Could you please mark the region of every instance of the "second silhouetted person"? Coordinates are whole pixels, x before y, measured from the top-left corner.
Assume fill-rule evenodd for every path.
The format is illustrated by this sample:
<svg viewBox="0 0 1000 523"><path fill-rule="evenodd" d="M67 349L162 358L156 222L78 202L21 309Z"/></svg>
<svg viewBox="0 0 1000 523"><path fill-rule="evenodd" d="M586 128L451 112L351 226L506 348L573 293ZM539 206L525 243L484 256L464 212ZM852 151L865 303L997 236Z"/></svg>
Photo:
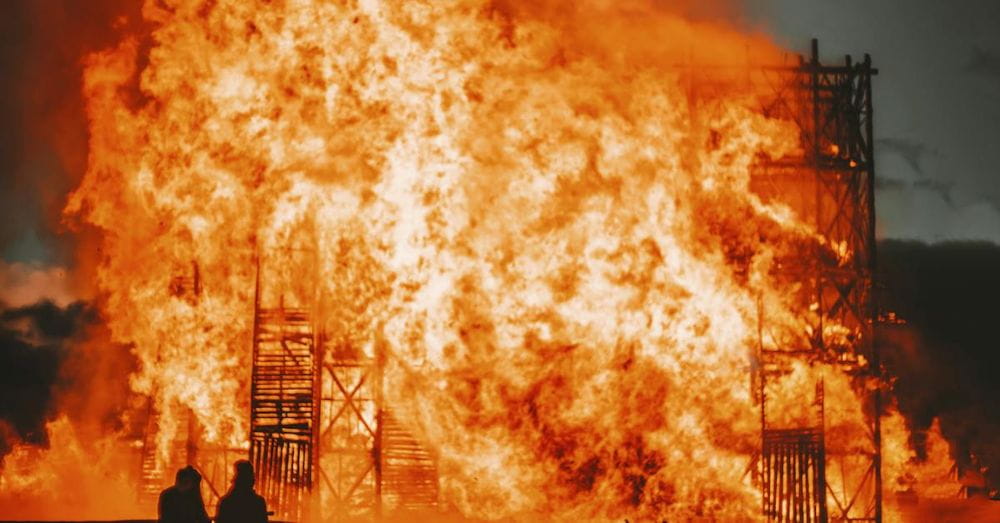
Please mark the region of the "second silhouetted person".
<svg viewBox="0 0 1000 523"><path fill-rule="evenodd" d="M215 521L219 523L267 523L267 510L265 500L253 490L255 479L252 464L244 459L234 463L235 472L232 486L225 496L220 500Z"/></svg>

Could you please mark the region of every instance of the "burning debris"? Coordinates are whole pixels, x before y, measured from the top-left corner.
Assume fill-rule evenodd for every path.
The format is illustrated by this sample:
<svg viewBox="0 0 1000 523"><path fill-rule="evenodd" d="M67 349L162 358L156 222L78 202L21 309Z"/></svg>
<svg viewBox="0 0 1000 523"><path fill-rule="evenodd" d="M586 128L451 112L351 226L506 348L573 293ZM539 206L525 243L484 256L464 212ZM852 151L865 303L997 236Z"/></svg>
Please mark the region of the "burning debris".
<svg viewBox="0 0 1000 523"><path fill-rule="evenodd" d="M87 58L84 86L90 124L88 172L66 206L67 217L98 229L100 307L113 341L130 346L138 364L129 384L139 398L125 417L143 433L134 479L151 495L176 463L199 467L211 505L225 489L232 460L249 456L260 473L260 489L282 517L313 519L431 509L468 518L548 520L761 519L809 521L835 517L883 519L880 478L904 475L907 431L898 422L887 426L883 464L879 436L883 381L872 334L876 311L872 296L874 238L870 60L827 68L817 59L791 63L768 41L643 2L578 4L465 1L455 3L181 0L145 3L144 15L154 29ZM5 468L0 486L25 470Z"/></svg>

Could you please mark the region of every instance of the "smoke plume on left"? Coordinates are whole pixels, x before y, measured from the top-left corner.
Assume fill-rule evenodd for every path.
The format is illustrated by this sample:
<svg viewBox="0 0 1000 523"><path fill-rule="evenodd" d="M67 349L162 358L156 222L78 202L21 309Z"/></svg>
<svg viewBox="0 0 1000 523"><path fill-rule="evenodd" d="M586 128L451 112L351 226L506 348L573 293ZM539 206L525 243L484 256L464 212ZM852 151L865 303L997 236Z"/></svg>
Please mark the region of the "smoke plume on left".
<svg viewBox="0 0 1000 523"><path fill-rule="evenodd" d="M117 517L135 514L134 493L125 474L133 470L128 443L134 430L128 415L128 376L135 365L128 347L111 343L99 311L99 298L92 290L92 268L101 254L84 249L92 232L62 222L62 211L69 191L84 173L87 150L87 124L80 87L83 56L138 30L140 3L102 0L89 1L39 0L28 2L4 2L0 7L0 140L0 518L38 517L71 518L84 512L95 517Z"/></svg>

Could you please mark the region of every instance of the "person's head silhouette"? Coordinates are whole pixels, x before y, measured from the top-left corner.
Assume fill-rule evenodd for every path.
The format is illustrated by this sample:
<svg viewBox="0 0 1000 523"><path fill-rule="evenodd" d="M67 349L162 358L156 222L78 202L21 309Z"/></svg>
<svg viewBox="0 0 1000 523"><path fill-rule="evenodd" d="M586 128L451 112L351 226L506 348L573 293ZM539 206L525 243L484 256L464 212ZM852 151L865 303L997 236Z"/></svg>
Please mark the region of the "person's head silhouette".
<svg viewBox="0 0 1000 523"><path fill-rule="evenodd" d="M217 509L215 523L266 523L268 514L267 509L267 504L264 498L255 492L253 488L255 482L254 469L251 463L245 459L234 462L234 473L230 490L220 499Z"/></svg>
<svg viewBox="0 0 1000 523"><path fill-rule="evenodd" d="M252 490L255 482L254 472L252 464L246 460L237 460L234 465L234 469L233 490Z"/></svg>
<svg viewBox="0 0 1000 523"><path fill-rule="evenodd" d="M175 477L175 485L179 491L189 491L198 487L201 480L201 475L195 468L189 465L178 470Z"/></svg>

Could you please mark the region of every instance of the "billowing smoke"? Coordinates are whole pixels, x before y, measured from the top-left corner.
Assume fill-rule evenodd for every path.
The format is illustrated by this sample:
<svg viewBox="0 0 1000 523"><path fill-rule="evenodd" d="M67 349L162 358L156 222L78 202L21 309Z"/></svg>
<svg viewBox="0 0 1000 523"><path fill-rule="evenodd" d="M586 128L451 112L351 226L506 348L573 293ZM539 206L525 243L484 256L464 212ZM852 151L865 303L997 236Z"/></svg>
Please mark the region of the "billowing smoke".
<svg viewBox="0 0 1000 523"><path fill-rule="evenodd" d="M127 368L132 364L127 352L99 340L107 339L94 305L80 299L87 296L92 279L89 267L99 252L76 258L77 241L88 236L87 230L68 231L60 222L67 193L83 173L87 151L87 126L81 91L82 57L115 41L123 33L134 32L141 2L40 0L29 2L3 2L0 6L0 127L0 459L15 443L47 446L45 424L63 412L74 419L103 424L119 417L111 413L120 402L110 391L127 389Z"/></svg>
<svg viewBox="0 0 1000 523"><path fill-rule="evenodd" d="M55 397L58 390L67 384L68 378L62 374L62 366L70 359L71 345L82 340L88 327L98 321L95 310L83 302L77 302L63 308L46 301L30 306L4 309L0 314L0 456L5 455L16 441L44 446L48 442L44 424L56 415Z"/></svg>
<svg viewBox="0 0 1000 523"><path fill-rule="evenodd" d="M971 453L990 469L988 476L993 486L1000 485L1000 411L995 407L1000 388L997 374L1000 364L1000 337L997 333L997 298L1000 294L1000 246L988 243L955 242L930 245L916 242L884 241L879 245L880 279L884 286L883 308L895 312L908 323L904 326L883 329L881 341L887 370L895 379L894 394L900 410L914 431L914 447L921 453L921 433L930 427L934 418L939 418L942 432L951 445L953 454L959 464L967 464Z"/></svg>

